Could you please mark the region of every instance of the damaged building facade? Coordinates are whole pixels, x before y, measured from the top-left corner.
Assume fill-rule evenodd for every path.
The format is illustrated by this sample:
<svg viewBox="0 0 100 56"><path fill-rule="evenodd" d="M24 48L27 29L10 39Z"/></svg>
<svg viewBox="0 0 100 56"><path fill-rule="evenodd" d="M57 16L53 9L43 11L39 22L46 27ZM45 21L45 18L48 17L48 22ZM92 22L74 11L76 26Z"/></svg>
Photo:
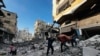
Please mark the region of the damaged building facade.
<svg viewBox="0 0 100 56"><path fill-rule="evenodd" d="M53 17L54 21L56 21L60 26L60 33L69 33L71 31L71 27L75 28L76 29L77 29L80 34L81 35L85 37L85 39L86 39L96 34L100 34L100 18L99 20L100 16L100 3L99 5L100 1L100 0L53 0L53 9L52 14L53 12Z"/></svg>
<svg viewBox="0 0 100 56"><path fill-rule="evenodd" d="M17 29L17 14L3 9L1 8L0 9L0 42L11 41L13 37L14 38L15 37ZM1 0L0 1L4 6L4 4L2 0ZM2 5L0 6L2 7Z"/></svg>
<svg viewBox="0 0 100 56"><path fill-rule="evenodd" d="M43 42L43 41L47 39L46 38L49 34L53 34L51 35L56 36L57 31L58 33L58 28L53 26L54 25L44 22L46 21L41 20L37 20L34 25L34 34L35 38L33 39L39 40ZM51 30L51 31L50 32L50 30Z"/></svg>

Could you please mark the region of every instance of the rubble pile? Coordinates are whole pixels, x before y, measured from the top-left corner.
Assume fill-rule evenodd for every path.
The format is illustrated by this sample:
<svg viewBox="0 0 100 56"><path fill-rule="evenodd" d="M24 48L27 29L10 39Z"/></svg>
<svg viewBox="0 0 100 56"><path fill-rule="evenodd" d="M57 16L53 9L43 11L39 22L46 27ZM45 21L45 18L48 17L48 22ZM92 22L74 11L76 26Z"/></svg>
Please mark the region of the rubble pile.
<svg viewBox="0 0 100 56"><path fill-rule="evenodd" d="M84 41L81 41L79 45L79 46L83 47L82 48L82 55L85 56L100 56L100 35L96 35ZM80 45L80 44L81 44L81 45Z"/></svg>
<svg viewBox="0 0 100 56"><path fill-rule="evenodd" d="M54 55L48 55L51 56L100 56L100 35L96 35L94 36L89 38L89 39L82 41L80 41L78 45L76 46L78 47L74 47L68 46L71 47L64 52L62 53L61 54L60 50L55 50L55 51ZM46 55L41 55L44 56Z"/></svg>
<svg viewBox="0 0 100 56"><path fill-rule="evenodd" d="M96 35L84 41L80 41L79 46L86 47L90 47L95 49L100 50L100 35Z"/></svg>
<svg viewBox="0 0 100 56"><path fill-rule="evenodd" d="M100 51L89 47L83 47L83 51L81 52L83 52L83 56L100 56Z"/></svg>
<svg viewBox="0 0 100 56"><path fill-rule="evenodd" d="M86 40L82 41L80 41L78 45L75 47L70 46L72 45L68 45L69 47L69 49L67 49L63 52L60 52L60 42L59 45L57 41L57 44L55 41L54 46L54 50L55 50L53 55L51 55L51 54L50 52L48 56L96 56L100 56L100 35L96 35ZM25 46L19 47L18 48L17 53L18 51L17 56L46 56L47 47L46 43L44 46L41 46L42 42L41 44L35 44L35 46L37 46L34 50L34 47L32 50L32 45ZM10 56L9 53L8 48L3 48L5 49L0 49L0 55L3 56Z"/></svg>

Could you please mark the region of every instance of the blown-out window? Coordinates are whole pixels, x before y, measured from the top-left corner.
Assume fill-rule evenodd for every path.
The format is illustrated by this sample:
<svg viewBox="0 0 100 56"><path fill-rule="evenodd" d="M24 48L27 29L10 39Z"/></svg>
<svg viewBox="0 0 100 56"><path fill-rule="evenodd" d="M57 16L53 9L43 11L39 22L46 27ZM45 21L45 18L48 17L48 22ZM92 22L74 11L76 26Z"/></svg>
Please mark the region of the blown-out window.
<svg viewBox="0 0 100 56"><path fill-rule="evenodd" d="M12 14L8 13L6 14L9 16Z"/></svg>
<svg viewBox="0 0 100 56"><path fill-rule="evenodd" d="M8 24L10 24L10 21L6 20L4 22Z"/></svg>

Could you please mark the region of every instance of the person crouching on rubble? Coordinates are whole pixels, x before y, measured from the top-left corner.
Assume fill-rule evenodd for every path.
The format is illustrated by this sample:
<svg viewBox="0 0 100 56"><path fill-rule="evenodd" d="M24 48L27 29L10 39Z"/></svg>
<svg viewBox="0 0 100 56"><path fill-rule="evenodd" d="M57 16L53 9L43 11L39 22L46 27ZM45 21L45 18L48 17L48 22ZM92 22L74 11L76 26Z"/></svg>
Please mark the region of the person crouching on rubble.
<svg viewBox="0 0 100 56"><path fill-rule="evenodd" d="M63 52L63 46L67 47L68 49L70 48L66 45L66 41L67 42L71 40L71 37L66 35L67 34L61 33L60 35L59 33L57 37L58 39L61 43L60 45L61 49L61 52Z"/></svg>
<svg viewBox="0 0 100 56"><path fill-rule="evenodd" d="M15 44L11 44L10 47L10 54L13 56L15 56L17 53L17 48L13 45Z"/></svg>

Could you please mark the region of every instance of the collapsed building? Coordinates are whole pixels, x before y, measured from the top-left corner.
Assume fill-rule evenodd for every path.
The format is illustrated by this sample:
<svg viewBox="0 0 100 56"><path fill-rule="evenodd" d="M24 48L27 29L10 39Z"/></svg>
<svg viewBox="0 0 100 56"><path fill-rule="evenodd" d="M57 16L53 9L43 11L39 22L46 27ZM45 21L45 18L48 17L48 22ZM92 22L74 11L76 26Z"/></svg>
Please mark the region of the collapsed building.
<svg viewBox="0 0 100 56"><path fill-rule="evenodd" d="M6 40L11 41L12 39L13 38L14 38L16 34L17 28L17 14L3 9L1 7L5 7L4 2L3 4L3 0L0 0L0 1L2 5L0 5L0 38L0 42L5 42L5 40L8 41Z"/></svg>
<svg viewBox="0 0 100 56"><path fill-rule="evenodd" d="M86 39L94 35L99 34L100 34L100 18L99 20L100 16L100 3L99 5L100 1L100 0L53 0L53 12L52 10L53 14L53 18L55 22L56 20L56 23L60 25L60 33L70 33L71 29L71 27L75 28L80 33L78 34L84 37L83 39Z"/></svg>

